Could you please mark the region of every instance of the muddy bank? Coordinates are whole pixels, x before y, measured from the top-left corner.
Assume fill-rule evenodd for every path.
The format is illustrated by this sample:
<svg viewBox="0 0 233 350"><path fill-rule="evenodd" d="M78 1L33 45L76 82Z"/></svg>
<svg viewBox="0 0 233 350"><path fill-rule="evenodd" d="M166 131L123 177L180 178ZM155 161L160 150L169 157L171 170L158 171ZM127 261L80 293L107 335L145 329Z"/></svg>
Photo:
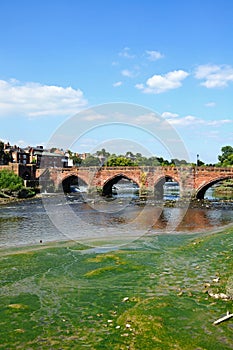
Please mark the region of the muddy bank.
<svg viewBox="0 0 233 350"><path fill-rule="evenodd" d="M41 194L35 194L35 195L27 197L22 198L18 197L12 197L14 196L10 197L11 196L7 197L0 197L0 205L5 205L11 203L16 203L24 201L29 200L36 198L41 198Z"/></svg>

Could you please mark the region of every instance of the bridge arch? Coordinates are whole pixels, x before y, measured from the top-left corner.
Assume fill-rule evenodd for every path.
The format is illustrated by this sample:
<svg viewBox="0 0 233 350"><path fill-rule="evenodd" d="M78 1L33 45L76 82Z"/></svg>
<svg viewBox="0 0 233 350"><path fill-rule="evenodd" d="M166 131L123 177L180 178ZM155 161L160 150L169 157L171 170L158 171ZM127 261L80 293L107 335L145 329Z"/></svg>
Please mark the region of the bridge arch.
<svg viewBox="0 0 233 350"><path fill-rule="evenodd" d="M121 180L124 179L130 181L130 182L136 184L140 189L140 186L137 180L134 179L129 177L128 176L121 173L117 174L116 174L108 179L107 179L103 185L102 194L105 196L111 196L112 194L112 187L116 184Z"/></svg>
<svg viewBox="0 0 233 350"><path fill-rule="evenodd" d="M72 192L72 190L71 186L76 186L78 187L83 186L87 187L88 185L86 181L83 178L76 174L69 174L63 178L59 186L59 189L61 189L66 193Z"/></svg>
<svg viewBox="0 0 233 350"><path fill-rule="evenodd" d="M212 180L207 183L206 183L198 188L197 187L196 194L196 198L199 199L204 199L204 196L207 190L215 184L224 180L231 179L233 179L233 175L229 175L227 176L223 176L216 178Z"/></svg>
<svg viewBox="0 0 233 350"><path fill-rule="evenodd" d="M175 182L179 184L179 180L175 177L170 175L166 175L166 174L162 176L154 183L154 194L157 200L158 199L163 199L164 195L164 186L166 182Z"/></svg>

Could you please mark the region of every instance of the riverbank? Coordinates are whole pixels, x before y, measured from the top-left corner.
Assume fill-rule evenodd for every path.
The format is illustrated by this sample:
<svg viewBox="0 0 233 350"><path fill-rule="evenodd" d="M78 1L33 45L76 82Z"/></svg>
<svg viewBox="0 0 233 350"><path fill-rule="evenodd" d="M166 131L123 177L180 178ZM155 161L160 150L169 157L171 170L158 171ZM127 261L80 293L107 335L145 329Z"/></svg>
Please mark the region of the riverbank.
<svg viewBox="0 0 233 350"><path fill-rule="evenodd" d="M209 209L218 207L227 208L231 208L233 205L233 198L231 197L227 199L221 199L211 200L205 199L201 200L197 199L188 199L168 200L170 199L164 200L159 201L152 198L147 198L149 199L144 198L132 199L131 203L138 206L151 205L155 205L162 206L166 208L197 208ZM62 195L57 193L49 194L45 195L40 193L35 194L35 195L23 198L14 197L10 197L6 198L0 197L0 206L7 204L20 202L33 199L44 198L51 196ZM100 202L105 200L102 196L98 196L95 200ZM85 202L87 198L81 196L80 198ZM114 198L111 199L114 200Z"/></svg>
<svg viewBox="0 0 233 350"><path fill-rule="evenodd" d="M233 228L219 232L206 234L152 236L143 238L120 250L100 254L74 242L65 242L41 246L17 249L9 249L0 258L2 290L0 295L1 307L0 348L5 349L49 349L85 349L108 350L145 349L150 350L180 349L184 350L205 349L232 349L232 318L216 326L212 323L228 311L233 312L233 272L232 254Z"/></svg>
<svg viewBox="0 0 233 350"><path fill-rule="evenodd" d="M15 197L8 197L6 198L0 197L0 206L3 205L14 203L16 203L28 200L34 199L41 198L41 194L37 193L39 194L36 194L32 196L23 198Z"/></svg>

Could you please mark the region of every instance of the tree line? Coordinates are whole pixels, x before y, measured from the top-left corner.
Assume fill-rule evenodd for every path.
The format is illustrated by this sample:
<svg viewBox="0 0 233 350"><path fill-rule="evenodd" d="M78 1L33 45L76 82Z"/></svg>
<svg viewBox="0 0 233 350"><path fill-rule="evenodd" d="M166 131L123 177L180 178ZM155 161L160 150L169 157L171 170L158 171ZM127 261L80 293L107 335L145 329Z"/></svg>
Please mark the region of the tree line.
<svg viewBox="0 0 233 350"><path fill-rule="evenodd" d="M209 166L224 167L233 166L233 147L228 145L221 148L221 153L218 157L219 162L214 164L206 164L202 161L198 159L196 163L188 163L186 160L172 159L170 161L161 157L154 156L146 157L139 153L134 154L129 151L124 154L119 155L108 153L104 148L98 151L93 154L88 155L85 159L81 159L77 154L68 151L70 159L72 159L74 166L81 166L85 167L94 166L107 166L111 167L122 166L197 166Z"/></svg>

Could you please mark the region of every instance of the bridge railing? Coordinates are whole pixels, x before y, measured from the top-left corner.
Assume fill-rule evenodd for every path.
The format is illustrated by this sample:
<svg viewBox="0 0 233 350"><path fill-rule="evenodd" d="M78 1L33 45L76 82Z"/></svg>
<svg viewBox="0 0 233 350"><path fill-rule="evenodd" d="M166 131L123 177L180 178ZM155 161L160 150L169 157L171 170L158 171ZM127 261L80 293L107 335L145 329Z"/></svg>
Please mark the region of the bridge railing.
<svg viewBox="0 0 233 350"><path fill-rule="evenodd" d="M105 170L132 171L138 171L140 168L142 171L153 172L154 170L158 170L162 172L170 170L177 171L190 171L191 168L193 170L191 171L206 172L228 172L233 173L233 167L217 167L197 166L193 166L189 165L191 166L127 166L123 167L117 166L113 167L99 166L81 167L83 166L78 167L74 167L56 168L51 167L50 170L52 170L60 172L67 172L83 170L87 170L91 172L97 172L101 170Z"/></svg>

